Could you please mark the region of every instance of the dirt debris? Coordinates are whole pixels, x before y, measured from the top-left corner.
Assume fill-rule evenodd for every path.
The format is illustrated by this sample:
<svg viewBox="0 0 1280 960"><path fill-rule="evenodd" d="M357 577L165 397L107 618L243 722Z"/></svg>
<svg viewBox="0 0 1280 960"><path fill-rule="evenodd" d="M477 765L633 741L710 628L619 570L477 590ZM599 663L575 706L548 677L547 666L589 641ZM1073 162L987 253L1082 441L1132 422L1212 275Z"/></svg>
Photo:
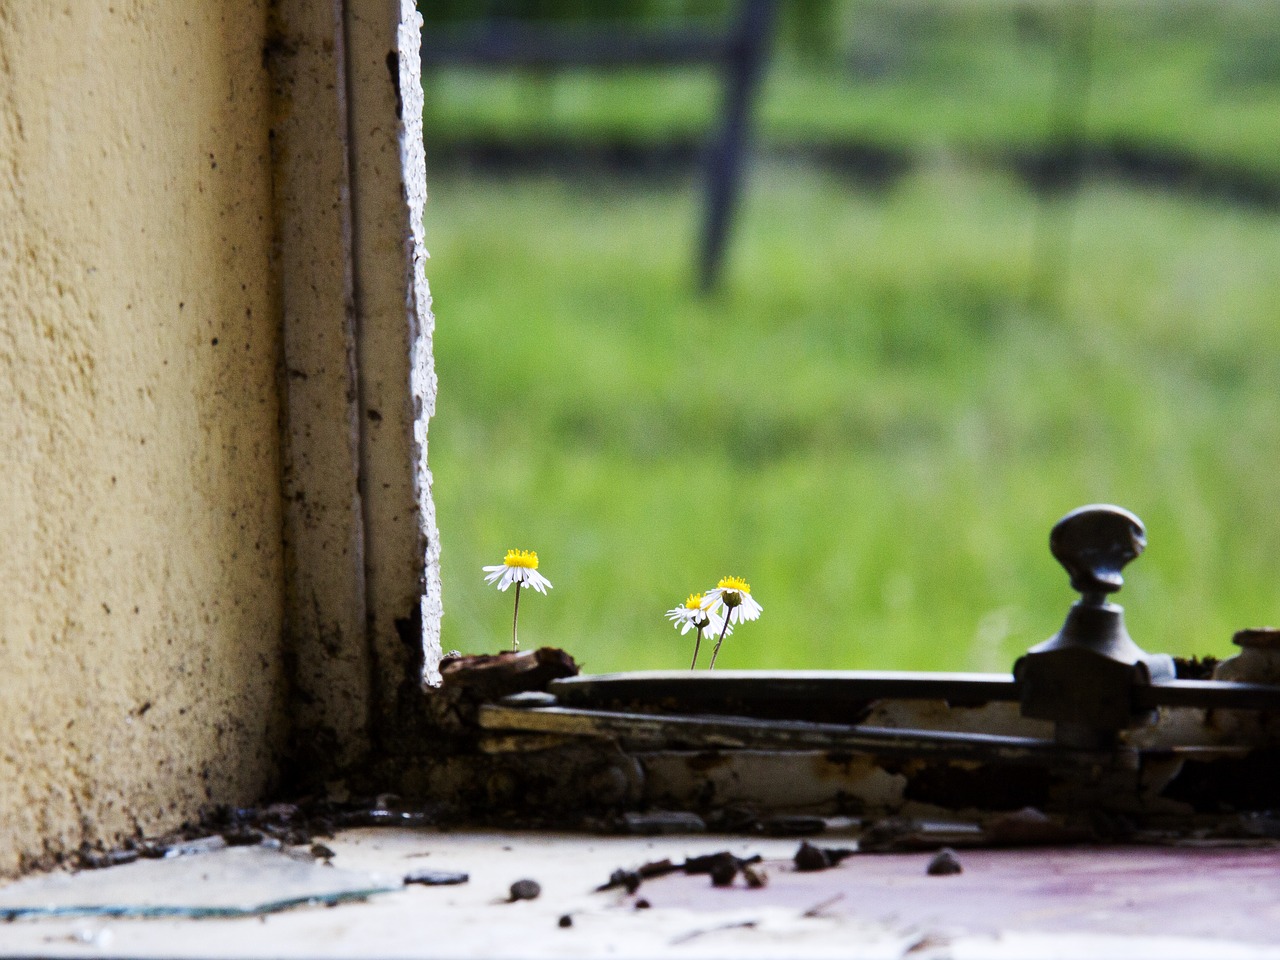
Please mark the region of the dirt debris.
<svg viewBox="0 0 1280 960"><path fill-rule="evenodd" d="M578 675L579 667L570 655L556 648L543 647L519 652L506 651L492 655L474 655L446 658L439 664L444 689L449 690L465 690L474 698L481 701L492 701L513 693L544 690L551 680Z"/></svg>
<svg viewBox="0 0 1280 960"><path fill-rule="evenodd" d="M927 876L939 876L956 875L963 872L962 866L954 851L945 847L932 857L926 869Z"/></svg>
<svg viewBox="0 0 1280 960"><path fill-rule="evenodd" d="M759 853L746 858L740 858L727 851L685 859L682 870L689 875L707 874L711 873L716 864L722 862L724 858L729 858L736 862L739 868L745 866L762 862L763 858Z"/></svg>
<svg viewBox="0 0 1280 960"><path fill-rule="evenodd" d="M647 863L634 870L619 869L614 871L606 883L596 888L597 893L621 887L629 894L634 893L640 886L643 880L666 875L684 870L684 864L675 864L669 859Z"/></svg>
<svg viewBox="0 0 1280 960"><path fill-rule="evenodd" d="M749 886L755 886L745 872L761 862L763 858L758 854L743 859L726 850L715 853L688 858L684 862L678 864L669 859L647 863L633 870L623 869L614 870L608 881L596 888L596 893L622 888L629 894L634 894L640 887L643 881L675 873L683 873L687 875L708 875L715 886L730 886L741 872ZM758 880L763 871L754 872Z"/></svg>
<svg viewBox="0 0 1280 960"><path fill-rule="evenodd" d="M119 849L100 853L92 850L82 850L79 855L79 866L83 869L98 869L130 863L139 859L142 853L137 849Z"/></svg>
<svg viewBox="0 0 1280 960"><path fill-rule="evenodd" d="M815 846L807 841L803 841L793 858L796 870L802 872L814 872L829 869L838 865L845 859L855 854L856 850L849 848L831 848Z"/></svg>
<svg viewBox="0 0 1280 960"><path fill-rule="evenodd" d="M525 878L517 881L512 884L509 891L509 902L537 899L541 893L541 886L537 881Z"/></svg>
<svg viewBox="0 0 1280 960"><path fill-rule="evenodd" d="M729 855L718 859L711 867L710 874L712 885L718 887L731 887L739 872L739 868L736 858Z"/></svg>
<svg viewBox="0 0 1280 960"><path fill-rule="evenodd" d="M98 869L130 863L140 858L158 858L191 855L231 846L305 847L318 859L329 860L335 855L330 848L318 842L318 838L331 838L338 829L357 826L423 826L438 822L439 818L434 810L386 808L378 802L398 802L398 798L352 799L340 803L327 797L302 799L296 803L277 802L257 807L238 807L222 804L205 808L197 819L185 823L170 833L150 837L141 835L128 838L119 848L107 849L86 845L64 861L74 869Z"/></svg>
<svg viewBox="0 0 1280 960"><path fill-rule="evenodd" d="M420 869L406 874L402 881L407 885L440 886L463 884L469 882L469 874L464 872L436 870L430 869Z"/></svg>

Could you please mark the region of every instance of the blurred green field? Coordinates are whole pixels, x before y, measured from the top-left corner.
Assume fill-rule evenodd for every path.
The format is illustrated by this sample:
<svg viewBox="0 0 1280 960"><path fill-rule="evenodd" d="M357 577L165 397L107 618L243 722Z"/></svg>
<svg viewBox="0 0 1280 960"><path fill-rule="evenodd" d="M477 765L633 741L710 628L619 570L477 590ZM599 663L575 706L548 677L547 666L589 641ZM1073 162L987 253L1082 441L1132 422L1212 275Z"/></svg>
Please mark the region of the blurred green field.
<svg viewBox="0 0 1280 960"><path fill-rule="evenodd" d="M1151 650L1222 654L1235 628L1280 620L1275 558L1280 554L1280 418L1276 414L1280 236L1275 217L1097 185L1079 196L1062 311L1028 308L1036 206L1018 185L963 169L936 169L875 197L801 170L766 169L755 179L724 292L704 302L691 295L688 249L697 196L692 190L538 180L434 179L428 220L440 393L430 446L445 559L445 649L497 650L509 639L510 598L482 585L479 570L512 546L538 550L554 591L522 603L523 642L564 644L594 670L682 666L689 647L661 618L664 610L728 572L747 578L766 612L726 643L724 667L1005 668L1017 652L1056 629L1071 595L1046 546L1048 527L1069 508L1092 501L1119 501L1147 520L1151 544L1124 590L1133 635Z"/></svg>
<svg viewBox="0 0 1280 960"><path fill-rule="evenodd" d="M1147 521L1150 544L1121 596L1133 637L1146 648L1183 654L1228 654L1235 629L1280 621L1280 212L1119 183L1087 181L1077 195L1049 200L981 156L1047 141L1048 52L1036 53L1036 19L1021 24L1008 11L1046 5L859 3L884 13L879 35L889 51L903 18L923 9L931 41L902 49L894 68L874 78L847 67L871 32L839 41L845 67L798 65L766 86L766 140L843 135L904 146L918 159L912 173L880 191L804 166L767 160L753 172L721 291L706 300L693 294L692 254L701 198L691 179L519 176L506 179L432 165L433 142L543 131L663 138L701 129L715 88L674 77L539 80L461 74L428 75L428 268L437 313L436 362L441 385L429 444L444 551L444 649L495 651L510 642L511 597L482 584L480 569L512 547L538 550L553 591L521 601L522 641L565 646L592 671L687 666L692 637L681 638L662 617L726 573L746 577L765 610L724 644L722 667L999 669L1059 627L1072 596L1046 545L1051 523L1073 506L1117 502ZM1264 170L1276 169L1280 141L1280 54L1239 38L1271 36L1275 26L1244 4L1128 6L1137 16L1103 30L1087 130L1123 134ZM993 10L1015 25L984 47L944 29L949 18ZM1182 10L1192 20L1159 30L1140 12Z"/></svg>
<svg viewBox="0 0 1280 960"><path fill-rule="evenodd" d="M1280 6L1270 0L1093 0L1092 4L1049 0L844 0L830 3L819 50L807 50L784 31L763 86L758 114L761 138L768 144L837 140L914 153L945 149L980 153L1036 150L1078 133L1087 143L1135 145L1280 176ZM657 71L626 70L526 74L449 70L430 73L426 89L429 148L460 140L558 137L589 141L648 141L702 137L714 122L720 95L720 79L706 68ZM1079 99L1088 116L1083 130L1063 130L1061 104L1071 112Z"/></svg>

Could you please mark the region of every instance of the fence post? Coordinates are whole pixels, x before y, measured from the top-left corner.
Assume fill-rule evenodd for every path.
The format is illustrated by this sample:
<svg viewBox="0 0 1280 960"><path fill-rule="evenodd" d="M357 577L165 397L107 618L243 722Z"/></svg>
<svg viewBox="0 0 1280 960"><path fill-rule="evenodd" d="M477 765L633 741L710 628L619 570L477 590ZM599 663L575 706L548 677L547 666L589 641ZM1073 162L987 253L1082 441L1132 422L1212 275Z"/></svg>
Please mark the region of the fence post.
<svg viewBox="0 0 1280 960"><path fill-rule="evenodd" d="M706 205L699 264L699 290L705 293L715 286L723 259L725 244L739 196L753 100L758 90L776 20L777 0L742 0L735 32L724 64L725 76L723 123L719 135L708 150L706 169Z"/></svg>

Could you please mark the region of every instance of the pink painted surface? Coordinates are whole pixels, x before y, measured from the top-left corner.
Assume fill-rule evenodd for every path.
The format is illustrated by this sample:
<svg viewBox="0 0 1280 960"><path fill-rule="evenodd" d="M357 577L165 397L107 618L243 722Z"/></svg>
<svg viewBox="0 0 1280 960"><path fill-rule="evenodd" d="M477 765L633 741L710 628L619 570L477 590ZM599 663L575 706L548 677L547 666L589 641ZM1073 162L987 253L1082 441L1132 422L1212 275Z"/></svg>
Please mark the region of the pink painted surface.
<svg viewBox="0 0 1280 960"><path fill-rule="evenodd" d="M740 877L732 888L714 888L706 876L674 875L645 882L634 897L647 899L653 907L680 907L709 910L741 910L755 904L805 910L826 902L823 913L975 933L1004 931L1112 933L1223 938L1261 943L1280 943L1280 848L1075 847L956 851L964 872L953 876L926 876L930 853L856 855L829 871L798 873L789 861L765 862L770 881L763 890L747 889Z"/></svg>

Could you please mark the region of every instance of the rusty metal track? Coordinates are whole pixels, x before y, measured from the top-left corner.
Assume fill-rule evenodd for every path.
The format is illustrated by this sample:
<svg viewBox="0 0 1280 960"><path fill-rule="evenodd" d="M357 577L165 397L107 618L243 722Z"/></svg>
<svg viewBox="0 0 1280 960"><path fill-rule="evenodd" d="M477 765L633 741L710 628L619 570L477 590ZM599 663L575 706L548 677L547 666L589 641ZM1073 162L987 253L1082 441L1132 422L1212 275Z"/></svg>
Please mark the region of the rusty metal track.
<svg viewBox="0 0 1280 960"><path fill-rule="evenodd" d="M588 707L620 703L670 705L691 709L710 704L732 703L748 711L752 704L853 704L883 699L944 701L953 706L978 706L990 702L1018 702L1022 687L1010 674L871 671L724 671L714 672L666 671L639 671L627 673L572 677L553 681L548 689L565 706ZM1145 710L1163 707L1280 711L1280 685L1197 680L1170 680L1158 684L1133 687L1134 705Z"/></svg>
<svg viewBox="0 0 1280 960"><path fill-rule="evenodd" d="M1280 686L1267 684L1195 680L1173 680L1146 687L1135 687L1135 699L1142 708L1171 707L1182 707L1206 709L1265 710L1280 710Z"/></svg>
<svg viewBox="0 0 1280 960"><path fill-rule="evenodd" d="M482 729L614 738L636 745L659 745L669 748L850 751L884 756L915 757L1075 767L1131 766L1137 755L1132 751L1091 751L1066 749L1050 740L999 735L885 728L787 720L762 720L746 717L698 715L667 715L554 707L523 708L488 704L481 708L479 722Z"/></svg>

